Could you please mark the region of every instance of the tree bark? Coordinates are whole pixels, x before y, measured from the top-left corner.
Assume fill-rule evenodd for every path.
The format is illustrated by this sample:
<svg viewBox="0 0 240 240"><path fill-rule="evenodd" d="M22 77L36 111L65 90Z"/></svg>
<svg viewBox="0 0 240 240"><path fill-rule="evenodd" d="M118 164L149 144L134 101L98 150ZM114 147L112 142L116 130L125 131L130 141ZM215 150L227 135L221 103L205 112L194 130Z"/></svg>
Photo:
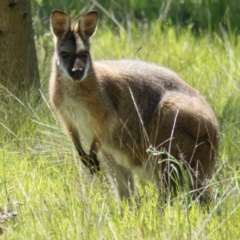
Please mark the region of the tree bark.
<svg viewBox="0 0 240 240"><path fill-rule="evenodd" d="M30 4L30 0L0 0L0 89L4 86L3 88L7 88L9 91L18 96L23 94L28 96L32 89L40 89L40 82L39 75L34 37L32 25L32 20Z"/></svg>

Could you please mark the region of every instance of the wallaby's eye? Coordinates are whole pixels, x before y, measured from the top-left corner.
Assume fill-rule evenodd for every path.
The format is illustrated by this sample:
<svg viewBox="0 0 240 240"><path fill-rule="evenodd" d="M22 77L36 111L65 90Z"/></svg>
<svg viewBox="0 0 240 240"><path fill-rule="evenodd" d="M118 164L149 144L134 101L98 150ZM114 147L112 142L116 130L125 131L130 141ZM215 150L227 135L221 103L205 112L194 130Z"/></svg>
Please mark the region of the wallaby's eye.
<svg viewBox="0 0 240 240"><path fill-rule="evenodd" d="M84 51L82 54L83 57L87 58L89 54L89 52L88 51Z"/></svg>
<svg viewBox="0 0 240 240"><path fill-rule="evenodd" d="M69 57L69 53L62 51L64 52L60 52L60 56L64 59L67 59L65 58Z"/></svg>

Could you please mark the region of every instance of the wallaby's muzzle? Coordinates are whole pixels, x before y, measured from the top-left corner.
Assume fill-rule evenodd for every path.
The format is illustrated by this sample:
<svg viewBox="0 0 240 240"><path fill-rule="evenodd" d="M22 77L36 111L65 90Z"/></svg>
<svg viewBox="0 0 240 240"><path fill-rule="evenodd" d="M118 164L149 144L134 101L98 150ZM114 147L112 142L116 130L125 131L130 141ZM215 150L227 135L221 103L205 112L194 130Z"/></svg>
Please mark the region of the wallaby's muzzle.
<svg viewBox="0 0 240 240"><path fill-rule="evenodd" d="M83 77L84 76L85 64L81 58L80 57L76 57L74 61L73 66L71 70L70 75L71 76L73 80L81 80Z"/></svg>
<svg viewBox="0 0 240 240"><path fill-rule="evenodd" d="M75 60L72 70L72 72L77 72L78 71L82 72L83 70L83 66L84 68L83 64L84 65L82 60L81 59L77 57Z"/></svg>

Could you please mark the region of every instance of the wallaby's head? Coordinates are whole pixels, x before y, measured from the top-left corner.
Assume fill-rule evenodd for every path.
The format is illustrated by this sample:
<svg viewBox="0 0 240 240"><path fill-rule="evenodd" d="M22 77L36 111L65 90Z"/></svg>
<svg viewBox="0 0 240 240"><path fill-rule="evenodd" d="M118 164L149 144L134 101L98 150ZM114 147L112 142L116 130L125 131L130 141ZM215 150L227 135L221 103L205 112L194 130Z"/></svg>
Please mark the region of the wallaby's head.
<svg viewBox="0 0 240 240"><path fill-rule="evenodd" d="M98 12L92 11L80 17L76 25L72 28L70 18L63 12L58 10L54 10L51 15L51 28L53 33L55 37L55 48L57 60L57 64L59 68L65 75L74 80L83 80L87 76L89 68L91 64L91 57L89 51L89 42L91 37L94 33L97 25L98 19Z"/></svg>

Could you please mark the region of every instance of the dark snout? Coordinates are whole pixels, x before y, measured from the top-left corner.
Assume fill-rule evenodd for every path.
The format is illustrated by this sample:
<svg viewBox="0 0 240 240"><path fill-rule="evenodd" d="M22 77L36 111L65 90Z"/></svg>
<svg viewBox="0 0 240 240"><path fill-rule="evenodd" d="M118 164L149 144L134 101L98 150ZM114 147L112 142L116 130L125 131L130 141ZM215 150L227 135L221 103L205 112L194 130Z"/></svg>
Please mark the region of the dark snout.
<svg viewBox="0 0 240 240"><path fill-rule="evenodd" d="M83 71L84 65L83 61L79 58L77 57L75 60L72 70L72 72L81 71Z"/></svg>
<svg viewBox="0 0 240 240"><path fill-rule="evenodd" d="M74 60L73 65L71 71L71 77L75 80L81 80L84 74L85 65L83 61L82 62L81 58L77 57Z"/></svg>

